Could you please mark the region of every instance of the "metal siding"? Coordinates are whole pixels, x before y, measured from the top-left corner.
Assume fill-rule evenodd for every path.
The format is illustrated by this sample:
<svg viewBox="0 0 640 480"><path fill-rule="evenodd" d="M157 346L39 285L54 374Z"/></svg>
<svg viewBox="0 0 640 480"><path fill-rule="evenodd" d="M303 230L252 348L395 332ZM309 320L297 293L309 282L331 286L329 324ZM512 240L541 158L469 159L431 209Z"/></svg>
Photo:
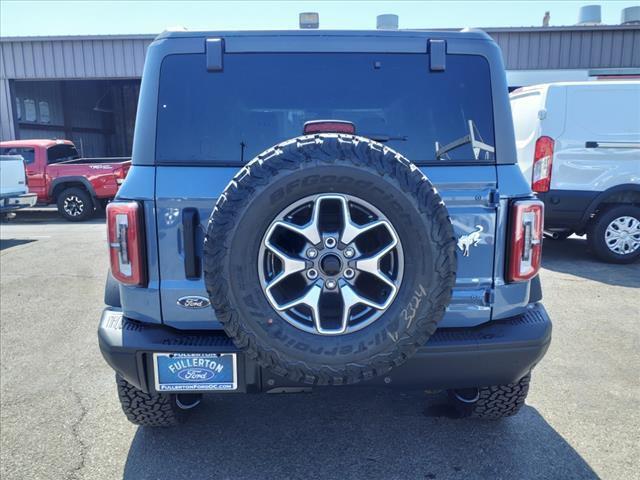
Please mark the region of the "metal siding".
<svg viewBox="0 0 640 480"><path fill-rule="evenodd" d="M11 140L15 139L15 134L12 103L10 92L9 80L5 78L0 78L0 141L7 140Z"/></svg>
<svg viewBox="0 0 640 480"><path fill-rule="evenodd" d="M22 40L15 38L1 40L0 78L24 79L139 78L142 74L147 49L152 41L151 37L121 36L88 36L75 38L34 38ZM507 70L553 69L640 68L640 27L598 27L564 27L508 29L486 29L488 33L501 48Z"/></svg>
<svg viewBox="0 0 640 480"><path fill-rule="evenodd" d="M640 28L612 28L578 29L531 29L500 31L486 31L502 49L506 70L549 69L585 69L608 68L640 68Z"/></svg>
<svg viewBox="0 0 640 480"><path fill-rule="evenodd" d="M0 78L27 79L71 79L94 78L139 78L142 73L146 50L152 40L148 38L119 39L115 38L95 39L79 38L59 40L52 39L40 40L13 40L0 42Z"/></svg>

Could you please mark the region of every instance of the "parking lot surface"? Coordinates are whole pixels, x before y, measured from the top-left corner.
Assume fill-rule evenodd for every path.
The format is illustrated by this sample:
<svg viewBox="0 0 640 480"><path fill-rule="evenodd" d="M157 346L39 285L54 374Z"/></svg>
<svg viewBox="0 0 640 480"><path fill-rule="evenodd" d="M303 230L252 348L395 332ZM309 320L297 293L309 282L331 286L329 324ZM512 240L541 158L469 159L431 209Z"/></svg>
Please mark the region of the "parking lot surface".
<svg viewBox="0 0 640 480"><path fill-rule="evenodd" d="M256 395L230 395L207 399L184 426L174 429L141 429L127 422L118 404L113 373L100 356L96 334L107 267L104 218L74 225L60 220L54 210L21 212L17 218L0 226L1 475L2 479L135 479L270 478L339 479L602 478L621 479L636 478L640 469L640 265L607 265L591 259L583 238L545 243L542 277L545 304L554 322L554 339L545 360L534 370L528 404L518 416L496 423L452 419L441 394L348 388L315 391L307 394Z"/></svg>

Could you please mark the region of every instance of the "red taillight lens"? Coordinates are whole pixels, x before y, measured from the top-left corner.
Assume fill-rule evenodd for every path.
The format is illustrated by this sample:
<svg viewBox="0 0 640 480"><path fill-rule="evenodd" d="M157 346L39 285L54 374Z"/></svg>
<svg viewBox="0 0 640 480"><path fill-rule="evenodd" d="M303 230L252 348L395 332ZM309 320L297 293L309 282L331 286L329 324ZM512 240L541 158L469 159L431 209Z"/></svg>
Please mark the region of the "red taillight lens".
<svg viewBox="0 0 640 480"><path fill-rule="evenodd" d="M305 122L303 131L305 135L319 133L336 133L355 134L355 125L351 122L339 120L318 120L314 121Z"/></svg>
<svg viewBox="0 0 640 480"><path fill-rule="evenodd" d="M113 171L116 181L117 184L120 185L123 183L126 176L130 167L128 166L124 166L118 168Z"/></svg>
<svg viewBox="0 0 640 480"><path fill-rule="evenodd" d="M536 192L549 192L552 172L552 164L554 149L554 141L551 137L543 136L536 141L533 163L532 180L532 189Z"/></svg>
<svg viewBox="0 0 640 480"><path fill-rule="evenodd" d="M110 264L113 277L122 283L130 285L143 285L146 281L146 272L144 266L144 242L142 226L142 213L140 205L136 202L112 202L106 207Z"/></svg>
<svg viewBox="0 0 640 480"><path fill-rule="evenodd" d="M515 202L511 206L510 240L511 244L508 267L507 278L508 282L515 282L529 280L537 274L540 268L542 247L544 204L538 200L524 200Z"/></svg>

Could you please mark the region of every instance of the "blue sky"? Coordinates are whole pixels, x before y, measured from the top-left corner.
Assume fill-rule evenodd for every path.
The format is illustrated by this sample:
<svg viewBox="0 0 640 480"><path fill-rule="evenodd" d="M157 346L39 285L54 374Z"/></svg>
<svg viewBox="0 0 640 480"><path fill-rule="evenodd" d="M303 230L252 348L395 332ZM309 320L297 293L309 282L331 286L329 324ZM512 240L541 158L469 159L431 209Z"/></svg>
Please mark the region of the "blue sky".
<svg viewBox="0 0 640 480"><path fill-rule="evenodd" d="M576 23L580 5L602 4L602 23L617 24L620 20L620 12L623 8L639 4L632 1L595 1L589 2L567 1L412 1L251 1L124 1L56 1L0 0L0 36L159 33L167 27L182 25L190 30L207 29L215 30L252 29L297 29L299 11L319 11L321 28L350 29L362 29L375 28L376 14L393 13L400 15L400 28L488 27L541 25L545 10L551 10L551 25L570 25Z"/></svg>

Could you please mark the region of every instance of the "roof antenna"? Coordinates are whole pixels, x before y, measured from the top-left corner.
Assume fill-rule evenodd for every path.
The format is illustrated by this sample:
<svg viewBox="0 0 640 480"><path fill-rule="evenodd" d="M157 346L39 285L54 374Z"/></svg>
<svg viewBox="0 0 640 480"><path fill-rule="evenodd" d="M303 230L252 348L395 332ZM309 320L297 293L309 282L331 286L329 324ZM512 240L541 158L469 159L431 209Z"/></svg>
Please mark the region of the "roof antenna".
<svg viewBox="0 0 640 480"><path fill-rule="evenodd" d="M542 26L545 27L549 27L550 17L550 11L546 11L544 17L543 16Z"/></svg>

